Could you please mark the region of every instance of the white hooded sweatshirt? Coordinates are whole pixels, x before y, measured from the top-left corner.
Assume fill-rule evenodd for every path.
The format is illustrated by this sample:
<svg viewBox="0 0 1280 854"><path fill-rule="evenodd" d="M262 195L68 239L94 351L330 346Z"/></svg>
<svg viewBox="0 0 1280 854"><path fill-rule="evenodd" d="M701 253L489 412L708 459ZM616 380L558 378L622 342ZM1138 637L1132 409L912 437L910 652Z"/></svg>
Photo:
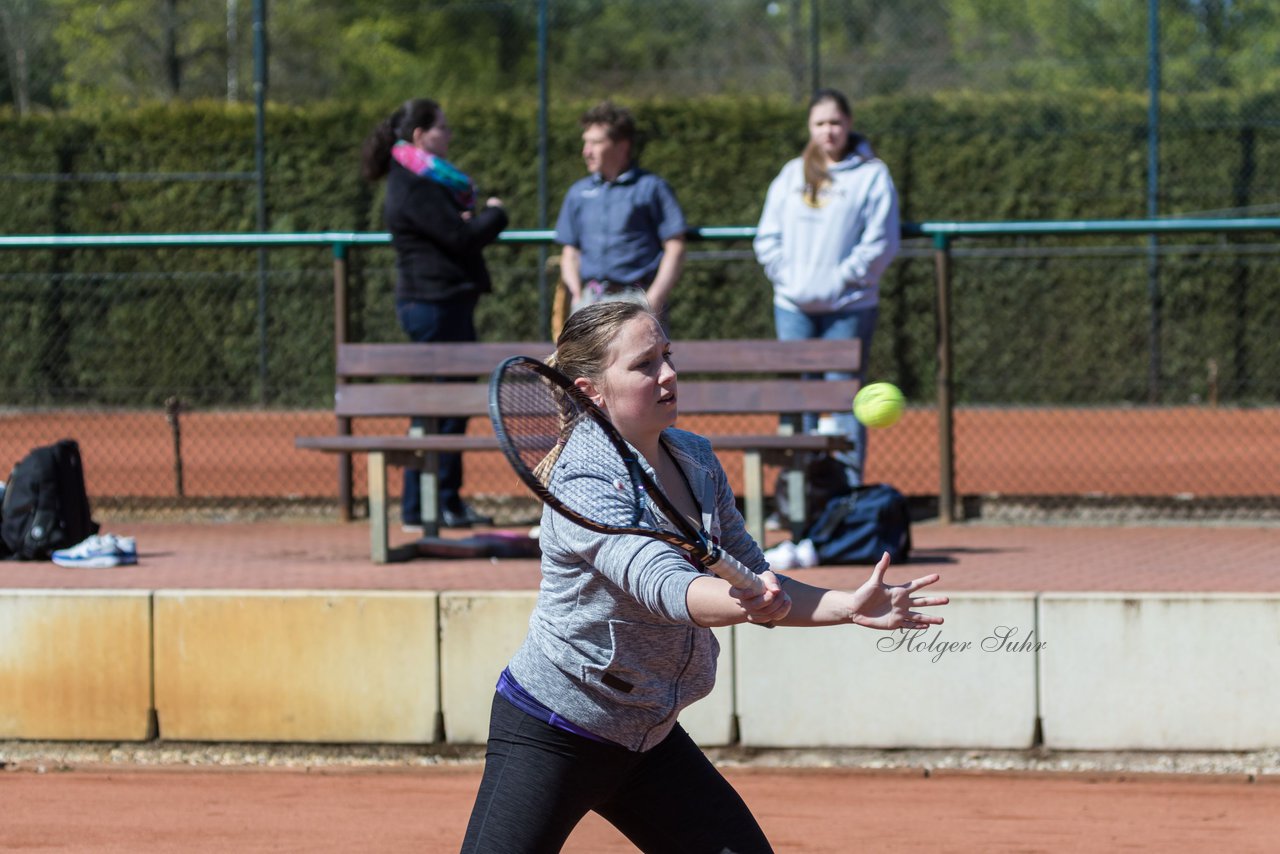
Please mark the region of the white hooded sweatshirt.
<svg viewBox="0 0 1280 854"><path fill-rule="evenodd" d="M899 249L900 229L896 192L887 166L875 157L868 143L862 141L850 155L829 169L832 181L820 191L816 208L804 200L804 171L802 157L788 162L769 187L753 246L758 260L774 287L776 306L814 315L879 304L878 281Z"/></svg>

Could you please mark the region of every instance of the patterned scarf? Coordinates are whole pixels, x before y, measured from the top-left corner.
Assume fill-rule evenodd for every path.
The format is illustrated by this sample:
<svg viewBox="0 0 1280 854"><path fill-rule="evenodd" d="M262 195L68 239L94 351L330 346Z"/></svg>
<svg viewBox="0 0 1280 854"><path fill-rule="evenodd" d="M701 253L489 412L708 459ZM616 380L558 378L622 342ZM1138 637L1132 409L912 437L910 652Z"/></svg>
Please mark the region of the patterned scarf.
<svg viewBox="0 0 1280 854"><path fill-rule="evenodd" d="M470 210L474 208L475 194L473 185L469 177L447 161L420 149L407 141L399 140L393 145L392 154L396 161L414 173L441 184L451 191L456 201L463 210Z"/></svg>

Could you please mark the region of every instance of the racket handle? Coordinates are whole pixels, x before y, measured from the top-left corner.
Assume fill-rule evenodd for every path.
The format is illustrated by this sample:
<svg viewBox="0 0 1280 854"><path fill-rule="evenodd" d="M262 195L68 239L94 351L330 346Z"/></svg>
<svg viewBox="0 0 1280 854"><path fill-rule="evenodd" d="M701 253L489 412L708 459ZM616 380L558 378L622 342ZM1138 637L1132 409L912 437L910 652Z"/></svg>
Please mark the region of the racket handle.
<svg viewBox="0 0 1280 854"><path fill-rule="evenodd" d="M730 554L717 546L712 548L711 553L713 563L708 566L709 570L730 583L734 587L758 595L764 591L763 581L760 576L745 566Z"/></svg>

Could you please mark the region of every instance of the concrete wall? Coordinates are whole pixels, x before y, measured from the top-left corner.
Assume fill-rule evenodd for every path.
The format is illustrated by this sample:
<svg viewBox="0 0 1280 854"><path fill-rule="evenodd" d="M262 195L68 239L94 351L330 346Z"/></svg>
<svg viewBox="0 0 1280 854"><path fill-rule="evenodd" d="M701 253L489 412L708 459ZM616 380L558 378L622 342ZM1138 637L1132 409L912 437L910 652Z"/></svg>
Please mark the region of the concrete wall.
<svg viewBox="0 0 1280 854"><path fill-rule="evenodd" d="M301 742L429 742L438 738L439 699L438 686L437 594L430 592L157 591L155 595L155 697L161 735L166 739Z"/></svg>
<svg viewBox="0 0 1280 854"><path fill-rule="evenodd" d="M735 631L738 664L737 703L743 745L767 747L960 747L1023 748L1032 746L1036 723L1035 594L952 594L942 626L914 632L883 633L855 627L763 630L746 626Z"/></svg>
<svg viewBox="0 0 1280 854"><path fill-rule="evenodd" d="M1041 698L1045 744L1051 748L1082 749L1257 750L1280 746L1280 597L1267 594L1045 594L1039 599L1040 619L1046 637L1054 640L1042 653Z"/></svg>
<svg viewBox="0 0 1280 854"><path fill-rule="evenodd" d="M944 627L910 633L881 633L850 627L808 630L746 626L717 630L722 648L717 690L683 714L682 724L705 746L738 742L759 747L936 747L1023 748L1033 745L1038 722L1047 747L1059 749L1265 749L1280 746L1280 610L1280 595L1078 594L954 593ZM525 633L535 596L530 592L202 591L0 591L0 739L145 740L157 736L171 740L423 743L482 743L497 675Z"/></svg>
<svg viewBox="0 0 1280 854"><path fill-rule="evenodd" d="M442 642L441 649L441 692L444 709L444 737L449 743L460 744L484 743L487 738L490 710L498 677L512 654L524 639L537 594L531 591L444 592L440 594L440 622Z"/></svg>
<svg viewBox="0 0 1280 854"><path fill-rule="evenodd" d="M46 591L0 590L0 737L27 739L105 740L144 740L151 737L151 593L144 591Z"/></svg>

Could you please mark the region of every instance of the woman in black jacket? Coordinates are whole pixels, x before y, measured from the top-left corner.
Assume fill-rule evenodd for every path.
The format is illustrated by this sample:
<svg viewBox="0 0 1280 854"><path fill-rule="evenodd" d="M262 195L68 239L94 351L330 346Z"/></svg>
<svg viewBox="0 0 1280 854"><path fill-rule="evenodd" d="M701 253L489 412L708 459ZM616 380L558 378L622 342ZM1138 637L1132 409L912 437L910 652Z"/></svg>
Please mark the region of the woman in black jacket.
<svg viewBox="0 0 1280 854"><path fill-rule="evenodd" d="M478 296L491 290L491 281L482 254L483 247L494 241L509 222L501 199L490 197L481 210L476 208L474 187L469 178L446 160L452 134L441 106L430 99L410 99L375 128L365 141L362 154L362 173L370 182L387 177L384 217L396 254L397 276L395 291L398 320L414 342L475 341L474 312ZM462 467L461 454L439 454L439 497L442 523L452 528L490 523L461 500ZM402 502L402 522L408 527L420 526L419 472L406 469ZM465 433L466 418L442 419L439 433Z"/></svg>

